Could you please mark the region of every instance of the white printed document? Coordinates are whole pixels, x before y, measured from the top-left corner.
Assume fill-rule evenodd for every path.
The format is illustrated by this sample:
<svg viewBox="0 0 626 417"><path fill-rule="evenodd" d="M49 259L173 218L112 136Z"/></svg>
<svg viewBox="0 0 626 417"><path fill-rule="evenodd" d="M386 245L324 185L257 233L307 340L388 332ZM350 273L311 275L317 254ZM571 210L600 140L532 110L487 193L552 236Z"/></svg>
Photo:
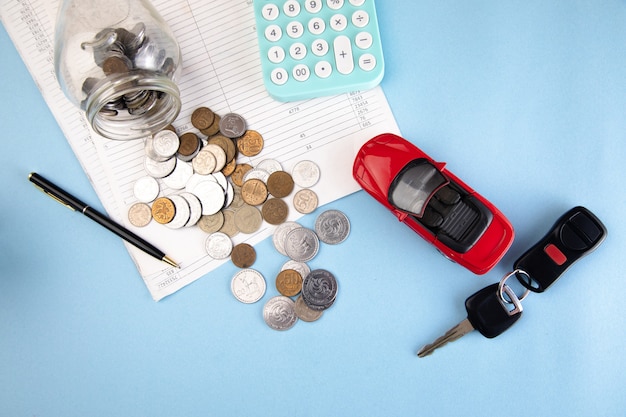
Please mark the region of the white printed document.
<svg viewBox="0 0 626 417"><path fill-rule="evenodd" d="M321 179L312 189L318 194L320 206L359 190L358 184L352 179L352 163L357 151L366 140L382 132L400 133L381 88L300 102L280 103L270 98L264 89L260 67L252 1L222 0L154 0L153 4L171 27L180 44L183 58L183 72L178 82L184 107L174 125L179 134L194 130L189 118L194 109L205 105L220 115L232 112L242 115L246 120L249 128L260 132L266 142L263 151L253 158L239 156L238 162L253 165L269 157L278 160L289 173L293 165L302 160L312 160L320 166ZM153 299L158 301L203 276L211 277L210 272L228 260L214 260L207 255L204 243L208 235L197 227L173 230L154 222L143 228L132 227L127 218L128 208L136 201L133 191L134 181L146 175L143 166L145 152L142 140L121 142L109 140L96 135L89 127L81 111L73 106L61 91L54 74L53 58L54 30L58 0L1 0L0 18L108 213L112 218L159 248L180 264L180 269L171 268L130 245L126 245ZM234 243L246 242L254 245L272 234L275 227L265 223L254 235L238 234L233 239ZM290 208L289 220L297 220L300 216L289 202ZM162 196L173 191L162 188Z"/></svg>

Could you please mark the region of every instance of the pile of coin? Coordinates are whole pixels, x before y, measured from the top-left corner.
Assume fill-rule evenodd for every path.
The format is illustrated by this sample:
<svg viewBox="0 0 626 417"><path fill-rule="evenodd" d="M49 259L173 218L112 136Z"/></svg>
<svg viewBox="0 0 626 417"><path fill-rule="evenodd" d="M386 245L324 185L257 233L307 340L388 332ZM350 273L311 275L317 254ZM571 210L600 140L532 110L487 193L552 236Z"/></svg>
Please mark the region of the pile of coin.
<svg viewBox="0 0 626 417"><path fill-rule="evenodd" d="M264 320L269 327L276 330L286 330L294 326L298 320L309 322L317 321L325 310L329 309L335 302L338 287L336 278L332 273L324 269L317 269L311 270L307 263L317 255L320 245L320 241L332 245L339 244L347 238L350 232L350 224L346 215L339 210L327 210L320 214L315 221L315 230L304 227L296 222L286 222L277 227L273 236L273 243L278 252L291 258L283 266L276 277L276 288L280 295L275 296L268 300L263 309ZM294 302L293 297L297 297Z"/></svg>
<svg viewBox="0 0 626 417"><path fill-rule="evenodd" d="M261 134L248 128L244 118L234 112L220 116L207 107L200 107L192 113L191 124L207 138L203 138L192 131L179 135L170 127L146 139L144 165L146 174L135 182L133 192L138 201L129 208L128 215L130 223L141 228L154 220L158 223L173 229L197 226L206 233L205 250L212 259L229 259L240 269L231 279L231 291L236 299L245 304L257 303L266 293L266 280L260 272L251 268L256 260L256 250L246 242L234 245L232 238L239 233L251 234L259 230L263 222L277 226L272 237L274 246L279 253L290 258L282 267L276 278L276 288L280 295L271 298L263 308L264 321L274 330L287 330L299 320L310 322L317 320L336 300L337 282L333 274L324 269L311 270L307 263L317 255L321 242L332 245L343 242L350 233L350 224L345 214L337 210L326 210L316 218L314 230L301 226L298 222L287 221L289 209L284 199L293 194L293 206L301 214L311 214L318 206L317 194L311 189L320 179L320 169L314 162L306 160L296 163L290 173L284 171L280 162L274 159L264 159L254 167L246 163L236 163L239 154L249 157L256 156L263 150L264 142ZM164 196L164 186L171 190Z"/></svg>

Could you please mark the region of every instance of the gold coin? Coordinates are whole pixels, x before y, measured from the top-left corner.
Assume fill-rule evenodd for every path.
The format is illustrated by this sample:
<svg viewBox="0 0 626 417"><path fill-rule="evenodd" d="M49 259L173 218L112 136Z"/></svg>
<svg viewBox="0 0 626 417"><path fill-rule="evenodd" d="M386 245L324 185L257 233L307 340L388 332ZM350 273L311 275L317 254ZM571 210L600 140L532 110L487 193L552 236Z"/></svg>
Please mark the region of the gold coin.
<svg viewBox="0 0 626 417"><path fill-rule="evenodd" d="M235 144L232 139L226 137L220 134L218 134L213 136L208 139L208 144L215 144L219 146L224 150L226 154L226 158L227 162L231 161L235 158L237 149Z"/></svg>
<svg viewBox="0 0 626 417"><path fill-rule="evenodd" d="M324 310L319 310L319 311L311 309L306 303L301 294L297 299L295 303L295 311L297 316L302 320L306 322L312 322L318 320L322 315Z"/></svg>
<svg viewBox="0 0 626 417"><path fill-rule="evenodd" d="M245 163L243 164L238 164L235 169L235 170L231 176L233 183L239 187L242 187L243 183L243 178L245 174L253 168L251 165Z"/></svg>
<svg viewBox="0 0 626 417"><path fill-rule="evenodd" d="M282 199L276 198L270 198L263 204L262 209L262 214L264 219L270 224L274 225L278 225L284 223L287 218L288 214L288 206Z"/></svg>
<svg viewBox="0 0 626 417"><path fill-rule="evenodd" d="M264 144L264 140L260 133L256 131L252 130L247 130L244 135L237 140L237 147L239 151L242 154L249 157L254 156L259 154L263 148Z"/></svg>
<svg viewBox="0 0 626 417"><path fill-rule="evenodd" d="M200 132L205 135L209 137L213 136L219 132L219 122L221 119L220 115L215 114L213 123L208 127L204 129L200 129Z"/></svg>
<svg viewBox="0 0 626 417"><path fill-rule="evenodd" d="M175 206L173 202L169 198L165 197L160 197L155 200L152 206L152 215L155 220L156 221L161 224L166 224L171 222L175 215Z"/></svg>
<svg viewBox="0 0 626 417"><path fill-rule="evenodd" d="M294 195L293 200L293 204L295 209L299 212L303 214L308 214L313 212L318 206L318 198L317 194L313 191L309 189L301 189Z"/></svg>
<svg viewBox="0 0 626 417"><path fill-rule="evenodd" d="M199 130L207 129L214 123L215 115L213 111L206 107L199 107L192 113L191 118L191 124Z"/></svg>
<svg viewBox="0 0 626 417"><path fill-rule="evenodd" d="M269 193L276 197L280 198L288 196L293 190L294 186L294 182L290 174L284 171L274 171L269 177L267 181L267 185Z"/></svg>
<svg viewBox="0 0 626 417"><path fill-rule="evenodd" d="M264 182L258 179L248 179L242 186L242 197L245 202L250 205L255 206L263 204L267 199L268 195L268 191L267 187Z"/></svg>
<svg viewBox="0 0 626 417"><path fill-rule="evenodd" d="M238 230L242 232L247 234L251 234L259 230L263 222L263 218L260 210L255 207L250 205L244 204L244 206L237 210L234 215L234 223Z"/></svg>
<svg viewBox="0 0 626 417"><path fill-rule="evenodd" d="M291 269L285 269L278 274L276 278L276 287L279 292L284 296L291 297L297 295L302 289L303 278L299 272L295 270Z"/></svg>
<svg viewBox="0 0 626 417"><path fill-rule="evenodd" d="M187 132L180 136L180 144L178 149L178 153L183 156L190 156L194 154L200 145L200 140L196 134L192 132Z"/></svg>
<svg viewBox="0 0 626 417"><path fill-rule="evenodd" d="M224 223L219 231L226 234L232 238L238 234L239 230L235 224L235 217L234 219L235 212L232 210L222 210L224 218Z"/></svg>
<svg viewBox="0 0 626 417"><path fill-rule="evenodd" d="M224 176L231 176L234 172L236 168L237 165L235 157L229 162L227 163L221 171Z"/></svg>
<svg viewBox="0 0 626 417"><path fill-rule="evenodd" d="M231 253L231 259L234 265L240 268L247 268L253 265L256 260L256 252L254 248L250 245L245 243L240 243L234 247Z"/></svg>

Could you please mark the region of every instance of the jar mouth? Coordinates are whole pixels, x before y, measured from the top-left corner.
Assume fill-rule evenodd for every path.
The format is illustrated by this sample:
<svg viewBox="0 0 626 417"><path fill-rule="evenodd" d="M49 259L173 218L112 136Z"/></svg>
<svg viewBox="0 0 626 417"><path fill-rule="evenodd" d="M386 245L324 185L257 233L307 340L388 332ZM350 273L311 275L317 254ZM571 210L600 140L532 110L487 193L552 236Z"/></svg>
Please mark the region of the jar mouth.
<svg viewBox="0 0 626 417"><path fill-rule="evenodd" d="M137 70L121 74L113 74L98 82L89 92L83 103L88 121L93 128L95 132L106 138L117 140L130 140L144 138L161 130L173 122L179 114L182 105L179 90L176 84L165 75L153 71Z"/></svg>

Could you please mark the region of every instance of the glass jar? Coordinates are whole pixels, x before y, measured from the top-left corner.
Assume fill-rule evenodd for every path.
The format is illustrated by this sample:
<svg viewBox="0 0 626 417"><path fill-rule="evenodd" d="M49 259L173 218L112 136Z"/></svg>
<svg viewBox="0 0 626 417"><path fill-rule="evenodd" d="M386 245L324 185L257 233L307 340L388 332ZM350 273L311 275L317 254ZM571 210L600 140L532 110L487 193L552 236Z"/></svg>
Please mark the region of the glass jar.
<svg viewBox="0 0 626 417"><path fill-rule="evenodd" d="M179 45L169 27L148 0L64 0L60 7L56 25L54 65L57 78L64 93L75 105L85 112L86 118L95 132L107 138L121 140L144 138L164 128L176 119L181 109L180 91L175 83L182 69L182 59Z"/></svg>

